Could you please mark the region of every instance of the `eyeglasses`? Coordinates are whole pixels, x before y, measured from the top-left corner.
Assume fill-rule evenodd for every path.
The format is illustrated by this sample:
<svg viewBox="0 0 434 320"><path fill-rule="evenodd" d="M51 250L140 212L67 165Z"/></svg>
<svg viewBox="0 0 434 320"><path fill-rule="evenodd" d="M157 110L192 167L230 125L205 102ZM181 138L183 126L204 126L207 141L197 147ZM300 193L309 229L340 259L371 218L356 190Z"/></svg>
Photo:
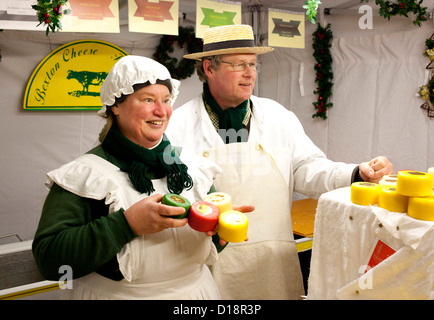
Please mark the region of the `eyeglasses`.
<svg viewBox="0 0 434 320"><path fill-rule="evenodd" d="M257 62L255 63L245 63L247 62L239 63L234 63L223 61L220 60L220 62L228 64L232 66L233 71L244 71L248 65L252 71L256 71L259 69L260 65L261 64Z"/></svg>

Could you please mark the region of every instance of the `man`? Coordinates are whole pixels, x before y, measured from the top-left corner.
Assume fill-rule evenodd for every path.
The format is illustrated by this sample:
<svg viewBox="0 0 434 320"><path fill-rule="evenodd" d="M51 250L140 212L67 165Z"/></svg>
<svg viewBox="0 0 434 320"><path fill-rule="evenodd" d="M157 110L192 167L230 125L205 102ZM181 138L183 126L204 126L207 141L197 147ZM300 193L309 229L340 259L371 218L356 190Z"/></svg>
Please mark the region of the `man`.
<svg viewBox="0 0 434 320"><path fill-rule="evenodd" d="M202 94L174 111L167 133L173 144L188 148L218 163L224 171L215 181L216 189L231 194L234 203L255 205L255 210L248 214L249 221L248 242L230 243L219 256L219 262L211 269L223 299L299 299L304 293L300 267L293 237L290 212L293 190L311 197L317 197L322 193L338 188L348 186L356 180L379 181L383 175L393 173L392 165L386 157L379 157L359 165L329 161L320 149L315 146L305 133L297 117L275 101L254 96L252 92L256 79L257 55L273 51L271 47L255 47L252 28L247 25L232 25L207 29L204 35L204 52L186 55L185 58L198 60L197 71L200 79L204 82Z"/></svg>

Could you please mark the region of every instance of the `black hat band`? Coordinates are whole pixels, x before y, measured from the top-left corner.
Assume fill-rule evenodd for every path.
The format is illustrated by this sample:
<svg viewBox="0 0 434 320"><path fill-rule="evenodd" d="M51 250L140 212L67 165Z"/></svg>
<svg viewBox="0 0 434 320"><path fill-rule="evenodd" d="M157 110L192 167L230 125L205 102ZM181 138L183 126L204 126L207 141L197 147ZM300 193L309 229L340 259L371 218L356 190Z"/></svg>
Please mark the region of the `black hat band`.
<svg viewBox="0 0 434 320"><path fill-rule="evenodd" d="M224 49L244 47L254 47L254 40L252 39L244 39L242 40L232 40L224 41L216 43L204 44L203 49L204 53L205 52Z"/></svg>

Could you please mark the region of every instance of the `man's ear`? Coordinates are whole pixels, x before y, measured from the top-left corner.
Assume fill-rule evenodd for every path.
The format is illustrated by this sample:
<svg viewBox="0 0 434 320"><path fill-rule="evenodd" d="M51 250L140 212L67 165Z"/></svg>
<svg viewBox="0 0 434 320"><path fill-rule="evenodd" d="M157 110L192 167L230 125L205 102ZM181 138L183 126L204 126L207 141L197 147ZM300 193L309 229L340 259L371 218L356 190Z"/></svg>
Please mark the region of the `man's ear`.
<svg viewBox="0 0 434 320"><path fill-rule="evenodd" d="M203 68L205 73L207 77L212 77L213 74L215 70L213 69L211 65L211 61L209 59L205 59L207 60L204 60L203 64Z"/></svg>

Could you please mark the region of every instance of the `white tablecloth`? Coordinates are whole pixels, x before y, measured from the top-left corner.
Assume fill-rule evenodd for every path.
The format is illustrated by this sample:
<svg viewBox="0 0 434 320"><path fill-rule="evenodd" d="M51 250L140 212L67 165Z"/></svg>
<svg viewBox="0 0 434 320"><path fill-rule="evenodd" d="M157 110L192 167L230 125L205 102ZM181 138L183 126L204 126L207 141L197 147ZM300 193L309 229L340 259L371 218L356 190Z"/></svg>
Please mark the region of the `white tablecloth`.
<svg viewBox="0 0 434 320"><path fill-rule="evenodd" d="M416 220L403 213L390 212L376 206L359 206L350 202L350 187L335 190L322 195L319 200L315 219L311 266L308 287L308 299L434 299L434 222ZM397 251L365 273L366 267L378 239Z"/></svg>

